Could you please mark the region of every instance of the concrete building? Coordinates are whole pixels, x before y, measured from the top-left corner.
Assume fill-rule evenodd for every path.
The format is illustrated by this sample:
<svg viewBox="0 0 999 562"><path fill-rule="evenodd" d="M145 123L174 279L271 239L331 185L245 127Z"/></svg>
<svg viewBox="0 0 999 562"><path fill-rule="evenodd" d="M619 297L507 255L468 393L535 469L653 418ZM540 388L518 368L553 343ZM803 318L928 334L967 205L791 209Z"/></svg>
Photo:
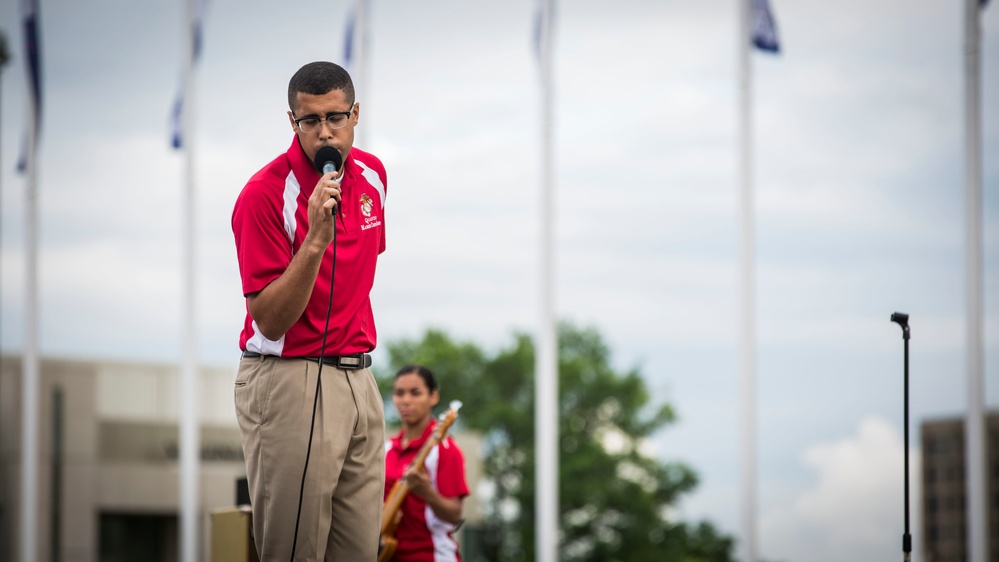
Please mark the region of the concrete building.
<svg viewBox="0 0 999 562"><path fill-rule="evenodd" d="M40 361L38 535L38 559L80 562L176 561L178 553L179 493L178 438L178 366L135 363L44 359ZM233 403L234 362L233 368L200 370L200 545L201 560L211 558L211 512L235 506L236 480L246 475ZM20 540L21 362L19 356L0 356L0 560L19 560ZM466 523L474 528L480 519L473 490L480 476L480 440L471 435L454 435L465 452L467 476L473 495L465 503Z"/></svg>
<svg viewBox="0 0 999 562"><path fill-rule="evenodd" d="M39 399L39 460L38 553L41 560L62 560L66 562L134 560L177 560L179 499L177 366L45 359L40 364ZM201 550L207 560L210 511L235 505L235 481L245 473L232 400L233 370L207 369L200 372L201 412L200 518L202 531ZM0 560L18 560L20 535L21 365L19 357L5 356L0 357L0 496Z"/></svg>
<svg viewBox="0 0 999 562"><path fill-rule="evenodd" d="M967 497L964 417L923 422L921 430L922 470L922 537L913 537L915 544L922 544L922 561L927 562L964 562L968 559L967 536ZM986 459L987 560L999 562L999 411L986 415Z"/></svg>

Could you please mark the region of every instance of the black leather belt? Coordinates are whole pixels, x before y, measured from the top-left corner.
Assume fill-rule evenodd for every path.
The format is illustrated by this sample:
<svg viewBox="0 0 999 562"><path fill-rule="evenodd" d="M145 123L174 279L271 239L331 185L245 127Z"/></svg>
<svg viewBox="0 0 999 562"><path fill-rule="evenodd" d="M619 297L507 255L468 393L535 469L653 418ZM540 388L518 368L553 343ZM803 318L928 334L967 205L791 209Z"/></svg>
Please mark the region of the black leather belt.
<svg viewBox="0 0 999 562"><path fill-rule="evenodd" d="M329 365L340 369L353 370L367 368L371 366L372 362L371 356L366 353L357 353L357 354L338 356L327 356L322 358L322 364ZM264 356L258 352L244 351L241 358L258 358ZM319 363L320 357L284 357L287 359L303 359ZM268 356L272 358L278 356Z"/></svg>

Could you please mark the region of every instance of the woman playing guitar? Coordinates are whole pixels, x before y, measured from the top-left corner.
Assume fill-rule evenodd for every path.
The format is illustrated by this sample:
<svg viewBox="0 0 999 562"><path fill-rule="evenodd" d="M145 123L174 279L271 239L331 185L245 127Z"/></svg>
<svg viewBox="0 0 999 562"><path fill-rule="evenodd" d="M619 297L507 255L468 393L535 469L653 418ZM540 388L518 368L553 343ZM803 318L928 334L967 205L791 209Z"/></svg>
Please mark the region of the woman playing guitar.
<svg viewBox="0 0 999 562"><path fill-rule="evenodd" d="M460 561L458 546L451 534L461 520L463 498L469 494L465 476L463 455L451 437L447 436L429 451L421 469L415 471L410 465L428 440L434 438L437 422L430 413L440 400L436 379L428 368L417 365L408 365L396 373L393 390L393 402L400 415L402 427L399 433L387 443L386 460L385 499L389 499L392 490L398 480L404 477L409 490L401 506L401 515L394 533L395 549L391 560L397 562L431 562L449 560Z"/></svg>

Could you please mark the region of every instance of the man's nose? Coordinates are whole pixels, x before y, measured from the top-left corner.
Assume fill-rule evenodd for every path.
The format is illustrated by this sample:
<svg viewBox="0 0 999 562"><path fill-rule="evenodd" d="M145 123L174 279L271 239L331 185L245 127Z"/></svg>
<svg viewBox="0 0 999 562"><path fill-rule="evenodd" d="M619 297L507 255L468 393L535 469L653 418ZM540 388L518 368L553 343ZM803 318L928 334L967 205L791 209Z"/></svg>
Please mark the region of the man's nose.
<svg viewBox="0 0 999 562"><path fill-rule="evenodd" d="M320 121L320 136L327 138L334 136L335 130L327 118Z"/></svg>

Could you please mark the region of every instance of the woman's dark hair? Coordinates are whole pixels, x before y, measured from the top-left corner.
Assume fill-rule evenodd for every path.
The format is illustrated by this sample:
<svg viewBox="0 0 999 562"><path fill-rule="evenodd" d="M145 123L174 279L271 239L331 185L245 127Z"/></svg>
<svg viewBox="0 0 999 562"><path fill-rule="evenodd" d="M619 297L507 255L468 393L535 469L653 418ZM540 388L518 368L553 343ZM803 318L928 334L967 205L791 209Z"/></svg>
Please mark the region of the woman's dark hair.
<svg viewBox="0 0 999 562"><path fill-rule="evenodd" d="M341 90L353 106L355 93L351 78L345 69L335 63L323 61L317 61L305 65L294 74L289 83L288 94L289 109L295 112L298 92L314 95L323 95L335 90Z"/></svg>
<svg viewBox="0 0 999 562"><path fill-rule="evenodd" d="M430 394L431 394L439 388L434 374L427 368L421 365L414 364L410 364L403 367L396 373L395 377L396 379L403 375L416 374L422 378Z"/></svg>

